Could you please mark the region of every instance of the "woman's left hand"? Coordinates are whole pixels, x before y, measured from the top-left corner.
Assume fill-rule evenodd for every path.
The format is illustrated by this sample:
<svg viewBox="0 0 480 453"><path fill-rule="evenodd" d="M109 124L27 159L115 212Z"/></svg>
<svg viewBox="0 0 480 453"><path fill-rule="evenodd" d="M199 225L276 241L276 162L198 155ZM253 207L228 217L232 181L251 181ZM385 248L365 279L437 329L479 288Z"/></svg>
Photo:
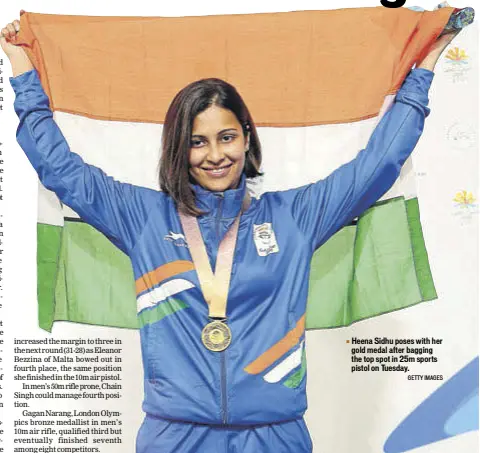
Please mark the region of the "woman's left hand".
<svg viewBox="0 0 480 453"><path fill-rule="evenodd" d="M430 49L426 57L416 66L419 68L424 68L433 71L436 64L440 56L445 49L450 43L458 34L461 30L441 35L435 42Z"/></svg>

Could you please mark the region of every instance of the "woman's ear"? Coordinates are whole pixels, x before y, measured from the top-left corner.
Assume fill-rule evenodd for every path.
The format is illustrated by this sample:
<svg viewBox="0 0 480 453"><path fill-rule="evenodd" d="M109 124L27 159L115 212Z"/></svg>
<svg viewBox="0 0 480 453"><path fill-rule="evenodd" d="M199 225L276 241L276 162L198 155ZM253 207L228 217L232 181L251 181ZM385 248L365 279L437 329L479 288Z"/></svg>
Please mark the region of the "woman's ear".
<svg viewBox="0 0 480 453"><path fill-rule="evenodd" d="M245 140L245 152L248 152L250 145L250 133L249 131L246 135Z"/></svg>

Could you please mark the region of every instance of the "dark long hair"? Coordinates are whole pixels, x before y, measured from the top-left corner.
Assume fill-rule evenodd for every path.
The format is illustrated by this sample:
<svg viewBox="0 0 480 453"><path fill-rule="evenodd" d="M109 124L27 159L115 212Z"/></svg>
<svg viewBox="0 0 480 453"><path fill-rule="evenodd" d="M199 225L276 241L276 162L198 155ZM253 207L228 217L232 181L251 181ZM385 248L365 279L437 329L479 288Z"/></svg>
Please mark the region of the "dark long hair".
<svg viewBox="0 0 480 453"><path fill-rule="evenodd" d="M215 78L209 78L194 82L185 87L177 94L168 108L163 129L162 142L162 153L160 161L159 175L160 189L171 196L183 212L196 216L203 213L195 206L195 196L190 186L189 161L193 123L197 115L214 105L227 109L233 112L241 125L245 137L250 134L249 148L246 157L244 172L247 178L260 177L261 151L259 139L252 117L245 103L235 88L225 81Z"/></svg>

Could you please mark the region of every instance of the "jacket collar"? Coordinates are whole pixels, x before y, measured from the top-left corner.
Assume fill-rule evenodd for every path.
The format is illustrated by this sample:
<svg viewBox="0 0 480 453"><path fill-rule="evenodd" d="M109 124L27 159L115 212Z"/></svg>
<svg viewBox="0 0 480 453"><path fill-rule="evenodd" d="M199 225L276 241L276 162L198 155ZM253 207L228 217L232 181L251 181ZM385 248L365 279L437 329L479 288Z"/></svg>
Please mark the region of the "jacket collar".
<svg viewBox="0 0 480 453"><path fill-rule="evenodd" d="M196 184L192 184L191 186L195 193L196 199L196 206L201 210L207 213L199 218L206 218L219 216L222 218L232 218L236 217L241 208L246 189L246 179L245 174L242 174L238 189L232 189L221 192L212 192ZM220 208L222 212L218 212Z"/></svg>

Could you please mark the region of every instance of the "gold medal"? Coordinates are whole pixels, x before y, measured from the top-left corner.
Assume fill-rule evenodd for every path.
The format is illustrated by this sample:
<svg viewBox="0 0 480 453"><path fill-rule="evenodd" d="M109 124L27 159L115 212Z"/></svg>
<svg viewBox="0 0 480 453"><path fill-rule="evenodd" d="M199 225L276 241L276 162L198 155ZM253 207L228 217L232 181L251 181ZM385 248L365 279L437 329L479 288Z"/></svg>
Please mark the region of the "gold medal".
<svg viewBox="0 0 480 453"><path fill-rule="evenodd" d="M217 352L225 350L229 346L231 342L231 331L227 324L223 322L219 321L213 321L206 325L202 331L202 341L206 348L212 351Z"/></svg>

